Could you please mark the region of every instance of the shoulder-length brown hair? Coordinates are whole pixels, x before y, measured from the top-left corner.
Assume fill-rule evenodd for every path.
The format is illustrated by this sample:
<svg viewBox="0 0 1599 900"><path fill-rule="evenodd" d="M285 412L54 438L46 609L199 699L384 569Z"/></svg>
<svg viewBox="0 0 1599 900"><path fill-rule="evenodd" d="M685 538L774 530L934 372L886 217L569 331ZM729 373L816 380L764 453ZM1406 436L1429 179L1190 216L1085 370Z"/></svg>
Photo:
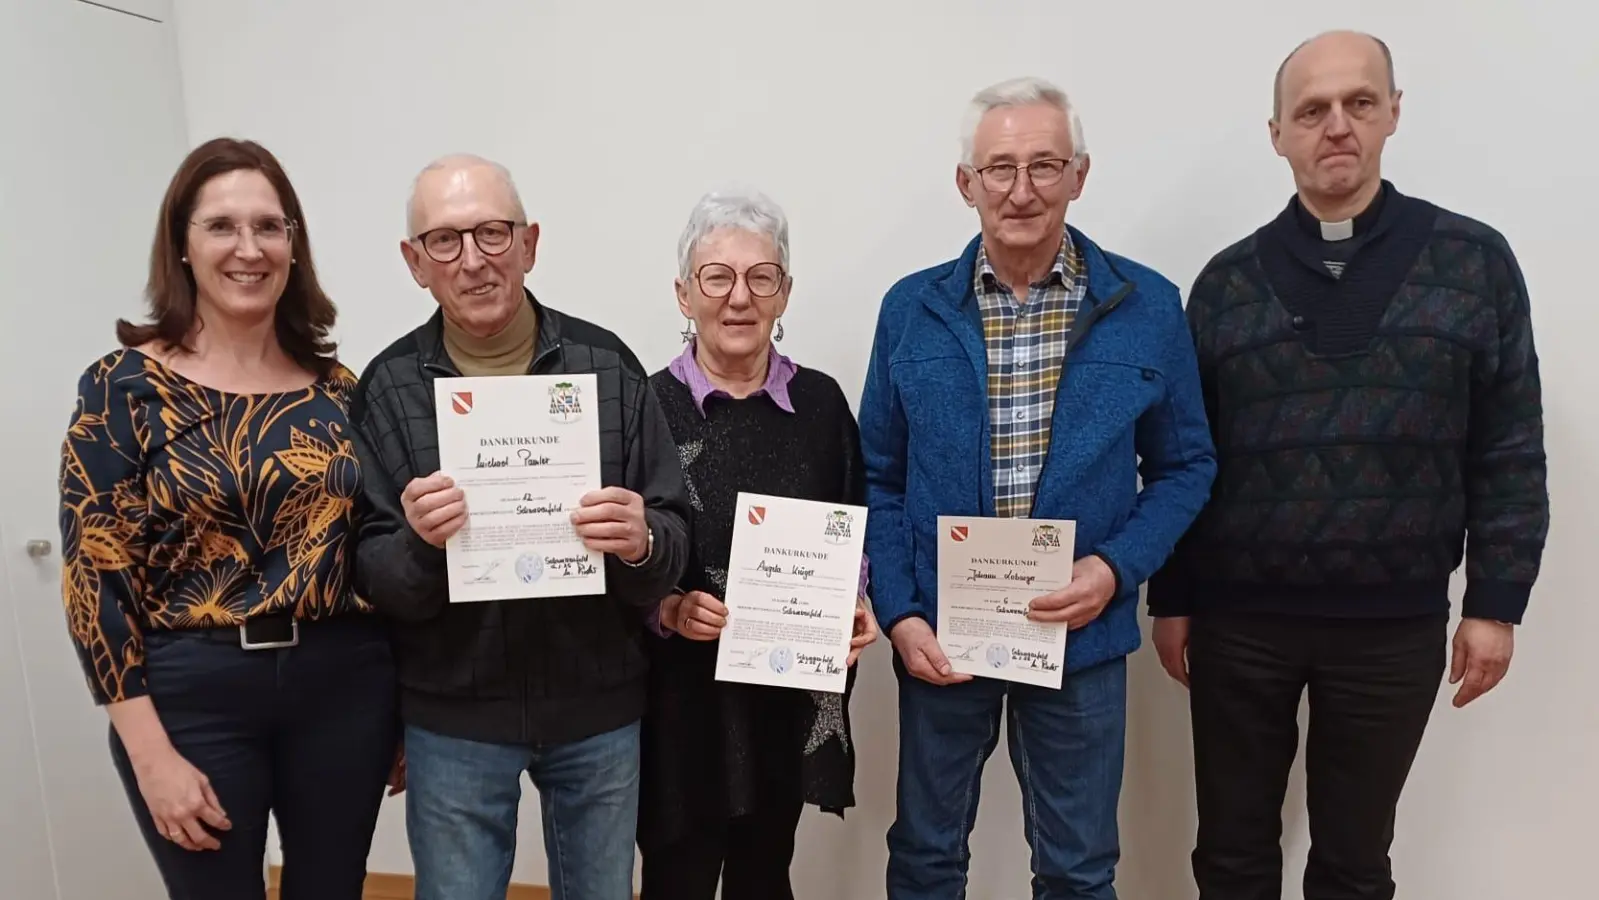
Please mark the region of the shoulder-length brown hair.
<svg viewBox="0 0 1599 900"><path fill-rule="evenodd" d="M185 259L189 225L202 187L213 178L237 170L257 170L273 185L291 225L292 257L287 283L275 309L275 333L282 348L293 360L322 378L334 370L336 344L327 336L336 319L336 308L320 287L313 264L307 226L299 198L277 158L256 142L216 137L191 151L175 173L164 196L152 249L146 295L151 321L143 325L119 319L116 334L121 345L132 347L156 341L168 348L191 350L188 341L197 323L195 279Z"/></svg>

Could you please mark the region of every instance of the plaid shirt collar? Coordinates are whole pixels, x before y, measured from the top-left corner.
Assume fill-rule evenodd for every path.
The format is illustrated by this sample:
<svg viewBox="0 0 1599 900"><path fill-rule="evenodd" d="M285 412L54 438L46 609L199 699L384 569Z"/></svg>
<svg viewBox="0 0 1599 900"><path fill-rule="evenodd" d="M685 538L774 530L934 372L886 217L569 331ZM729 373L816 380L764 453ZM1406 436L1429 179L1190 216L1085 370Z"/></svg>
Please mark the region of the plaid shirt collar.
<svg viewBox="0 0 1599 900"><path fill-rule="evenodd" d="M1071 238L1070 231L1063 229L1063 239L1052 267L1042 280L1042 284L1060 283L1070 288L1074 285L1080 265L1078 252ZM1007 293L987 257L986 241L980 242L974 268L974 291L980 299L993 302Z"/></svg>

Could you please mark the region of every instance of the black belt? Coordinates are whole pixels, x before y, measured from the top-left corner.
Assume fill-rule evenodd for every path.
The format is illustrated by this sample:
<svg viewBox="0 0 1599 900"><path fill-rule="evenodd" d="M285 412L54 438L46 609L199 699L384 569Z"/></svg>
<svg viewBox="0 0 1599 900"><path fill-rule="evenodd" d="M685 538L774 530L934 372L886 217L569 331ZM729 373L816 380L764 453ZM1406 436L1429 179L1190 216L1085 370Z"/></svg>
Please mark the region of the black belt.
<svg viewBox="0 0 1599 900"><path fill-rule="evenodd" d="M296 646L299 642L299 622L289 610L249 619L238 628L240 644L244 649L250 650L273 649Z"/></svg>
<svg viewBox="0 0 1599 900"><path fill-rule="evenodd" d="M299 642L299 623L289 611L280 611L250 618L244 623L237 626L200 629L182 629L169 632L175 635L191 635L210 640L237 645L246 650L259 650L276 649L296 646Z"/></svg>

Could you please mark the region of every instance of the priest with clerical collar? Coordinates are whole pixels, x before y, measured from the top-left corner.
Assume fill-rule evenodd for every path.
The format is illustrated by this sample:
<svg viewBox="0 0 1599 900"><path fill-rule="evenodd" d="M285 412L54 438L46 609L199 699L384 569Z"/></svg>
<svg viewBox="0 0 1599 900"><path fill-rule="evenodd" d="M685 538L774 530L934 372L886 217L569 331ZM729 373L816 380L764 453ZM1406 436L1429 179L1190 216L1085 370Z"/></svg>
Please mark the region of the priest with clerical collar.
<svg viewBox="0 0 1599 900"><path fill-rule="evenodd" d="M1280 67L1269 134L1293 172L1298 191L1274 220L1216 255L1198 276L1187 304L1220 468L1209 502L1148 591L1157 651L1168 674L1189 686L1197 775L1198 837L1193 869L1202 900L1279 896L1282 884L1281 807L1298 741L1297 711L1308 686L1310 717L1306 770L1312 843L1305 873L1305 897L1392 898L1396 893L1389 856L1398 802L1446 671L1461 708L1502 680L1539 571L1549 520L1540 381L1526 286L1508 241L1489 225L1401 192L1381 174L1382 150L1399 123L1401 99L1388 46L1368 35L1335 32L1305 42ZM1449 583L1463 550L1466 586L1451 656Z"/></svg>

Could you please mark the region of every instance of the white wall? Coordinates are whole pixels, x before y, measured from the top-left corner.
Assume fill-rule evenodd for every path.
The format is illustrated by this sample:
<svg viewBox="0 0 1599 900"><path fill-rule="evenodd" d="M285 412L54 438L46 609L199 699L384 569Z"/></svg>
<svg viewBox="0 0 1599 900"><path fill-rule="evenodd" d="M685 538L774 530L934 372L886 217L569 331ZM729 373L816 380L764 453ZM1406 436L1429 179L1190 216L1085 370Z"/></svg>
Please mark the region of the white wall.
<svg viewBox="0 0 1599 900"><path fill-rule="evenodd" d="M0 0L0 273L0 385L0 421L6 424L0 455L0 730L0 866L5 898L149 898L165 894L108 753L106 714L92 702L62 614L58 479L61 445L82 368L111 347L114 318L138 312L156 209L168 178L187 148L175 37L164 23L72 0ZM37 558L24 550L31 540L47 540L55 550Z"/></svg>
<svg viewBox="0 0 1599 900"><path fill-rule="evenodd" d="M797 283L784 348L858 393L879 297L896 276L955 254L976 225L951 186L961 105L978 86L1022 72L1055 78L1076 94L1095 161L1087 192L1070 217L1104 244L1154 265L1185 287L1212 253L1278 212L1291 187L1266 138L1272 72L1292 44L1327 26L1377 30L1394 46L1407 106L1386 169L1402 188L1489 221L1508 235L1526 270L1544 364L1555 522L1545 569L1508 683L1467 711L1448 710L1445 693L1401 811L1395 859L1404 897L1574 896L1599 809L1599 708L1589 693L1599 671L1588 649L1599 615L1581 558L1599 531L1599 474L1599 425L1591 414L1591 342L1599 326L1588 275L1591 240L1594 54L1575 4L1535 3L1537 16L1488 0L1392 3L1164 2L1089 3L817 0L799 5L744 2L561 4L501 0L181 1L176 4L191 140L226 132L260 139L282 157L305 200L318 264L342 312L339 334L355 367L430 312L432 300L409 281L396 248L410 175L433 155L464 149L500 158L513 169L544 236L531 284L545 301L615 328L653 368L680 349L672 290L675 238L696 195L723 180L748 180L771 192L791 213ZM1121 884L1124 897L1191 897L1186 861L1194 826L1185 700L1144 651L1134 658ZM885 646L868 656L855 712L862 752L858 808L845 823L808 816L796 869L802 896L881 897L885 830L892 816L896 706ZM1025 897L1027 861L1014 782L1001 749L990 767L974 845L973 896ZM370 864L377 871L409 871L400 802L390 801ZM527 807L516 878L545 880L537 817ZM1292 883L1307 843L1301 802L1287 811Z"/></svg>

